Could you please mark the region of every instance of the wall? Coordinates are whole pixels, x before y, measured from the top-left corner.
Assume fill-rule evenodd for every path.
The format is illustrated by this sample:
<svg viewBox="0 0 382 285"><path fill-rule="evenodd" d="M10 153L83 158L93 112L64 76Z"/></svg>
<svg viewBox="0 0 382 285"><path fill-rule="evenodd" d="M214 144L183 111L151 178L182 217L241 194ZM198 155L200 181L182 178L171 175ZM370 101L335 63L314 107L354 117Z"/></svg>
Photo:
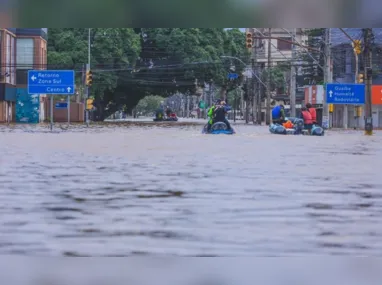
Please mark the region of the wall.
<svg viewBox="0 0 382 285"><path fill-rule="evenodd" d="M6 102L2 101L0 101L0 123L5 123L6 121Z"/></svg>
<svg viewBox="0 0 382 285"><path fill-rule="evenodd" d="M38 95L29 95L25 88L17 88L17 92L16 113L16 123L39 123L40 111L40 99Z"/></svg>
<svg viewBox="0 0 382 285"><path fill-rule="evenodd" d="M47 59L47 43L43 38L39 37L33 37L19 36L17 39L17 83L18 87L26 87L27 83L27 73L28 69L46 69Z"/></svg>
<svg viewBox="0 0 382 285"><path fill-rule="evenodd" d="M364 109L364 105L362 111L362 116L356 119L354 116L355 112L354 110L354 106L348 104L348 128L364 128L364 118L365 114ZM343 114L344 110L344 105L334 105L334 111L332 117L332 127L337 128L342 128L344 124L343 120L344 118ZM373 105L372 109L373 124L374 128L382 129L382 105Z"/></svg>
<svg viewBox="0 0 382 285"><path fill-rule="evenodd" d="M70 121L73 122L84 122L84 104L82 103L71 102L70 107ZM68 121L67 114L67 109L57 109L55 108L55 104L64 101L54 101L53 118L54 122L66 122ZM46 120L50 120L50 98L46 98L44 105L45 115Z"/></svg>

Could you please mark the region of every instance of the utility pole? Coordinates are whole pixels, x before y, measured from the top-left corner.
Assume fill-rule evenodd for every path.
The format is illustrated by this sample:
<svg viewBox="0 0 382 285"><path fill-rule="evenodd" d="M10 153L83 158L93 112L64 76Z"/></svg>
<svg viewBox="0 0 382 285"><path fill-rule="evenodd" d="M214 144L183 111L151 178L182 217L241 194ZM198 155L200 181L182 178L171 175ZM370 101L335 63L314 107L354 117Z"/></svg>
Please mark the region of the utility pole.
<svg viewBox="0 0 382 285"><path fill-rule="evenodd" d="M366 87L365 113L365 135L373 135L372 107L371 89L372 81L372 53L371 44L372 32L372 28L363 28L364 41L364 45L365 77L366 82L365 87Z"/></svg>
<svg viewBox="0 0 382 285"><path fill-rule="evenodd" d="M249 122L250 106L250 82L248 77L247 76L246 83L246 87L247 91L246 93L247 95L245 99L245 110L246 124L250 123Z"/></svg>
<svg viewBox="0 0 382 285"><path fill-rule="evenodd" d="M359 56L357 50L354 45L354 43L353 43L355 59L355 82L357 85L359 78L358 79L359 72ZM360 106L355 106L354 111L355 125L355 129L358 128L358 108L359 110Z"/></svg>
<svg viewBox="0 0 382 285"><path fill-rule="evenodd" d="M85 121L87 126L89 126L89 112L86 107L87 103L87 99L89 98L90 92L90 86L86 86L85 97L84 107L85 113ZM90 67L91 55L91 28L89 28L88 31L88 63L86 67L86 72L90 71L91 65Z"/></svg>
<svg viewBox="0 0 382 285"><path fill-rule="evenodd" d="M266 114L266 125L270 125L271 119L271 92L270 88L271 84L271 38L272 28L269 28L268 33L268 62L267 66L268 70L267 75L267 95Z"/></svg>
<svg viewBox="0 0 382 285"><path fill-rule="evenodd" d="M253 75L257 74L257 67L258 63L257 62L258 42L259 41L257 36L254 35L258 34L256 33L256 29L252 28L252 34L256 37L254 37L252 52L252 74L253 72L252 80L252 84L253 94L252 92L253 103L252 107L253 113L252 111L253 117L253 123L257 123L259 122L258 111L258 100L257 95L258 97L257 81L255 76Z"/></svg>
<svg viewBox="0 0 382 285"><path fill-rule="evenodd" d="M203 83L203 87L202 92L204 93L202 93L203 95L204 107L203 111L204 119L207 119L207 95L205 89L205 83Z"/></svg>
<svg viewBox="0 0 382 285"><path fill-rule="evenodd" d="M211 79L209 86L209 108L213 107L212 106L212 81Z"/></svg>
<svg viewBox="0 0 382 285"><path fill-rule="evenodd" d="M186 118L189 118L189 114L190 100L189 94L187 94L187 98L186 113Z"/></svg>
<svg viewBox="0 0 382 285"><path fill-rule="evenodd" d="M325 54L324 75L325 89L327 88L327 84L332 82L331 61L331 47L330 45L331 41L330 36L331 38L331 30L330 28L326 28L325 33ZM323 113L322 124L324 128L330 128L331 123L332 119L330 119L329 108L328 104L327 103L327 94L328 93L324 92Z"/></svg>
<svg viewBox="0 0 382 285"><path fill-rule="evenodd" d="M252 121L254 124L257 120L256 115L256 105L257 101L255 95L256 91L255 86L256 88L256 81L255 76L252 76L251 81L251 92L251 107ZM255 57L254 59L255 54L254 49L255 51L255 47L252 50L252 60L251 58L252 70L253 74L256 74L255 65ZM253 45L255 46L255 44Z"/></svg>
<svg viewBox="0 0 382 285"><path fill-rule="evenodd" d="M296 117L296 61L295 63L296 55L296 45L293 44L292 47L292 54L291 69L290 88L290 110L291 112L290 116L292 117ZM296 28L294 28L293 31L293 39L297 38L296 37Z"/></svg>

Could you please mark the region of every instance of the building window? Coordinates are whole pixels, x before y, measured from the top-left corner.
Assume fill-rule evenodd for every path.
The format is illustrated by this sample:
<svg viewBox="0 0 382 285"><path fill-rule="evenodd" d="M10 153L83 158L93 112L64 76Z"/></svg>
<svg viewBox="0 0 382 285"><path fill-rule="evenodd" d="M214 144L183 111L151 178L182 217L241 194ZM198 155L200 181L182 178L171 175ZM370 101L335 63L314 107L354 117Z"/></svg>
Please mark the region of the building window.
<svg viewBox="0 0 382 285"><path fill-rule="evenodd" d="M28 39L18 38L17 41L17 48L16 57L17 69L33 69L34 57L34 39Z"/></svg>
<svg viewBox="0 0 382 285"><path fill-rule="evenodd" d="M277 49L283 51L287 51L292 50L292 42L291 44L292 39L290 37L287 37L283 38L277 39ZM289 41L291 42L286 42Z"/></svg>
<svg viewBox="0 0 382 285"><path fill-rule="evenodd" d="M6 36L6 61L5 63L6 83L11 83L11 37L8 33Z"/></svg>

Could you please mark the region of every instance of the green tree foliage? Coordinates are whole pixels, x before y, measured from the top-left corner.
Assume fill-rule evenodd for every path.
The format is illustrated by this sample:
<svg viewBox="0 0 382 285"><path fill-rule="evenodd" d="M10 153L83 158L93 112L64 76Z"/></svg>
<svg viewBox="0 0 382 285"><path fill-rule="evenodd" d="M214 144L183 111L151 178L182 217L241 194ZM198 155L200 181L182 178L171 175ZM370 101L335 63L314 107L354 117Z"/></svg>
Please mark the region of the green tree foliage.
<svg viewBox="0 0 382 285"><path fill-rule="evenodd" d="M150 95L145 97L139 101L136 107L136 111L139 113L141 113L144 115L150 115L156 111L160 106L161 104L165 99L163 97L155 95Z"/></svg>
<svg viewBox="0 0 382 285"><path fill-rule="evenodd" d="M289 83L287 81L286 74L289 73L290 68L286 64L285 66L279 65L281 66L277 66L270 68L272 69L264 69L261 75L262 82L266 82L268 78L268 74L270 71L270 84L271 90L273 93L273 91L277 93L278 94L285 94L286 90L288 89L288 85Z"/></svg>
<svg viewBox="0 0 382 285"><path fill-rule="evenodd" d="M214 29L150 28L141 28L131 29L127 28L111 29L96 28L91 30L91 65L94 76L91 92L94 97L97 110L96 118L102 120L124 106L129 112L143 97L155 94L166 98L177 92L194 94L197 87L209 81L222 88L222 96L239 85L242 79L242 75L238 80L228 81L227 76L231 69L241 75L246 63L249 55L245 47L245 35L237 29L226 30L219 28ZM60 69L72 69L81 70L82 64L87 62L88 40L88 29L71 29L50 29L48 63ZM239 59L228 59L221 56L237 57ZM80 73L77 80L81 81Z"/></svg>
<svg viewBox="0 0 382 285"><path fill-rule="evenodd" d="M124 98L129 94L126 92L119 92L120 81L121 77L131 76L131 66L134 66L139 56L140 50L140 39L133 29L127 28L109 29L111 28L95 28L91 30L91 68L93 71L93 85L91 89L91 93L95 98L94 104L97 109L97 117L102 120L117 110L124 104ZM49 29L48 52L48 69L73 69L77 71L76 82L80 86L82 79L82 74L83 64L88 62L88 29L80 28L66 28L62 29ZM130 69L130 73L125 71Z"/></svg>

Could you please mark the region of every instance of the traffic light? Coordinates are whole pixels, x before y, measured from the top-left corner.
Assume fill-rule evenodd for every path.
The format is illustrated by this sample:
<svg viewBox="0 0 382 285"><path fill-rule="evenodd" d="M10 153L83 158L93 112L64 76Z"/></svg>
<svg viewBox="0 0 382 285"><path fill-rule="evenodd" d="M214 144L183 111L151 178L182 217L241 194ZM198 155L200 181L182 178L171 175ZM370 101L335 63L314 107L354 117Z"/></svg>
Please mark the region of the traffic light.
<svg viewBox="0 0 382 285"><path fill-rule="evenodd" d="M329 112L332 113L334 112L334 105L333 104L329 104L328 108L329 106Z"/></svg>
<svg viewBox="0 0 382 285"><path fill-rule="evenodd" d="M88 86L88 87L92 85L92 79L93 81L92 74L92 70L91 72L90 70L86 72L86 86Z"/></svg>
<svg viewBox="0 0 382 285"><path fill-rule="evenodd" d="M94 106L93 105L94 99L87 99L86 104L86 110L89 110L93 109Z"/></svg>
<svg viewBox="0 0 382 285"><path fill-rule="evenodd" d="M247 32L246 35L246 47L249 49L253 47L253 36L251 32Z"/></svg>
<svg viewBox="0 0 382 285"><path fill-rule="evenodd" d="M359 40L354 40L352 44L354 52L357 54L360 54L362 52L361 41Z"/></svg>
<svg viewBox="0 0 382 285"><path fill-rule="evenodd" d="M358 73L357 79L357 83L363 83L364 81L364 74L360 73L359 75Z"/></svg>

